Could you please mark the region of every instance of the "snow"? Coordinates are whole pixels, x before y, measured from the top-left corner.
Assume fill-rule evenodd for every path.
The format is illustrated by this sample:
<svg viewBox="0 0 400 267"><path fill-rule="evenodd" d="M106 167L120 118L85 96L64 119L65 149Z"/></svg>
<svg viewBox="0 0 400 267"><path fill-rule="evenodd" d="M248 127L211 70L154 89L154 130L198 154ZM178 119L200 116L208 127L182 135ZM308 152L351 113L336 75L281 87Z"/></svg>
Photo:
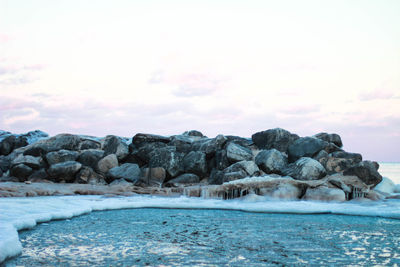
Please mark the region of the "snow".
<svg viewBox="0 0 400 267"><path fill-rule="evenodd" d="M281 213L316 214L339 214L382 217L400 219L400 200L392 200L377 202L360 202L332 203L305 201L271 201L264 197L253 195L248 195L241 199L229 200L195 198L183 197L159 197L147 195L142 196L122 197L82 196L64 196L17 198L0 198L0 263L9 257L20 254L22 250L17 231L23 229L32 228L38 223L45 222L56 219L66 219L98 210L108 210L130 208L174 208L197 209L217 209L238 210L252 212Z"/></svg>
<svg viewBox="0 0 400 267"><path fill-rule="evenodd" d="M393 181L386 177L383 177L382 181L379 184L375 186L374 190L388 194L393 194L395 191L396 186Z"/></svg>

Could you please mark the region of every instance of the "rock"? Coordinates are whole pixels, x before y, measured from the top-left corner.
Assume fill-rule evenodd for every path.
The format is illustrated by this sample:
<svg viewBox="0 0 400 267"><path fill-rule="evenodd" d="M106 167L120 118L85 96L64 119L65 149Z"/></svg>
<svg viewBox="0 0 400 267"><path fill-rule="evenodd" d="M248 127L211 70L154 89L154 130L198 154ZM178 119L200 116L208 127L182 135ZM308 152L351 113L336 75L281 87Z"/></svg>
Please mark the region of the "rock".
<svg viewBox="0 0 400 267"><path fill-rule="evenodd" d="M5 137L4 139L0 141L0 155L6 155L10 154L13 150L15 145L16 139L16 137L12 135Z"/></svg>
<svg viewBox="0 0 400 267"><path fill-rule="evenodd" d="M222 170L230 166L231 164L227 156L227 151L224 149L223 149L216 151L216 152L214 160L215 166L218 170Z"/></svg>
<svg viewBox="0 0 400 267"><path fill-rule="evenodd" d="M155 142L167 143L170 142L170 138L169 137L165 137L163 136L150 134L138 133L133 137L132 142L135 146L140 147L141 145L150 143Z"/></svg>
<svg viewBox="0 0 400 267"><path fill-rule="evenodd" d="M274 148L282 152L286 153L290 144L299 138L296 134L292 134L288 131L280 128L274 128L276 129L271 129L253 134L252 139L254 143L258 148L263 149L272 149Z"/></svg>
<svg viewBox="0 0 400 267"><path fill-rule="evenodd" d="M231 142L232 143L229 143L226 150L227 150L227 157L230 161L234 163L235 162L247 160L247 161L253 159L253 155L251 150L247 148Z"/></svg>
<svg viewBox="0 0 400 267"><path fill-rule="evenodd" d="M17 137L16 138L14 145L14 149L15 149L27 146L29 144L27 138L21 135Z"/></svg>
<svg viewBox="0 0 400 267"><path fill-rule="evenodd" d="M42 164L42 160L40 157L26 156L25 156L21 154L13 160L11 164L12 166L20 164L23 164L30 167L31 168L35 169L39 169L40 168Z"/></svg>
<svg viewBox="0 0 400 267"><path fill-rule="evenodd" d="M104 152L103 150L93 149L87 149L89 150L85 150L81 151L78 157L77 161L79 162L85 166L91 167L93 169L97 169L98 161L104 157Z"/></svg>
<svg viewBox="0 0 400 267"><path fill-rule="evenodd" d="M1 157L0 155L0 171L1 169L4 173L5 172L10 169L11 164L11 160L9 158L2 155Z"/></svg>
<svg viewBox="0 0 400 267"><path fill-rule="evenodd" d="M176 151L181 152L187 153L191 150L191 146L193 142L193 138L186 136L180 135L176 135L171 137L171 141L167 144L170 146L174 146L176 147Z"/></svg>
<svg viewBox="0 0 400 267"><path fill-rule="evenodd" d="M196 151L200 151L206 153L207 158L211 158L216 155L216 151L221 150L221 149L225 143L226 143L227 139L224 135L219 135L214 138L204 138L197 141L194 141L192 145L192 150Z"/></svg>
<svg viewBox="0 0 400 267"><path fill-rule="evenodd" d="M328 146L327 142L317 138L313 137L304 137L298 139L291 144L289 145L288 150L289 162L293 162L297 160L302 157L312 157L316 155L322 150Z"/></svg>
<svg viewBox="0 0 400 267"><path fill-rule="evenodd" d="M46 155L46 159L49 165L51 165L63 162L70 161L75 161L78 157L79 153L75 151L65 150L58 150L60 151L55 151L47 153Z"/></svg>
<svg viewBox="0 0 400 267"><path fill-rule="evenodd" d="M208 179L208 183L211 185L219 185L223 183L224 177L224 172L220 170L216 169L213 169L210 174L210 177Z"/></svg>
<svg viewBox="0 0 400 267"><path fill-rule="evenodd" d="M240 169L236 171L224 171L222 180L223 182L223 183L232 181L244 178L249 176L247 172L242 169Z"/></svg>
<svg viewBox="0 0 400 267"><path fill-rule="evenodd" d="M130 186L133 184L129 182L122 178L120 179L115 180L108 185L112 186Z"/></svg>
<svg viewBox="0 0 400 267"><path fill-rule="evenodd" d="M270 149L272 150L263 150L258 153L255 159L255 162L261 170L262 169L265 173L269 174L271 173L282 174L282 172L287 166L287 156L275 149Z"/></svg>
<svg viewBox="0 0 400 267"><path fill-rule="evenodd" d="M23 164L19 164L14 166L10 169L10 176L17 177L21 183L22 182L25 181L28 177L28 176L32 174L33 170L32 168Z"/></svg>
<svg viewBox="0 0 400 267"><path fill-rule="evenodd" d="M105 174L106 173L111 169L118 166L118 160L116 155L114 154L110 154L99 160L99 161L97 165L97 170L101 173Z"/></svg>
<svg viewBox="0 0 400 267"><path fill-rule="evenodd" d="M107 175L110 181L111 181L122 178L128 181L135 183L139 181L141 172L139 166L136 164L129 163L125 163L118 167L113 167L115 168L110 169Z"/></svg>
<svg viewBox="0 0 400 267"><path fill-rule="evenodd" d="M61 181L64 180L67 182L72 182L77 172L81 169L82 165L81 163L74 161L65 161L67 162L58 163L50 166L48 170L48 172L49 176L57 181Z"/></svg>
<svg viewBox="0 0 400 267"><path fill-rule="evenodd" d="M148 164L152 156L152 153L157 150L161 148L166 148L167 144L160 142L153 142L146 144L142 144L139 148L135 148L128 157L131 157L137 161L139 161L141 164L138 165L143 165Z"/></svg>
<svg viewBox="0 0 400 267"><path fill-rule="evenodd" d="M319 161L324 167L329 156L328 152L324 150L320 150L322 151L318 152L319 153L312 158L318 161Z"/></svg>
<svg viewBox="0 0 400 267"><path fill-rule="evenodd" d="M3 175L3 172L1 168L0 169L0 177L4 176Z"/></svg>
<svg viewBox="0 0 400 267"><path fill-rule="evenodd" d="M365 184L374 186L378 184L382 181L382 176L378 173L376 164L370 161L362 161L356 165L352 167L351 167L343 172L344 175L354 175L360 178Z"/></svg>
<svg viewBox="0 0 400 267"><path fill-rule="evenodd" d="M227 139L227 143L233 143L239 145L243 147L251 149L249 147L253 145L253 141L251 139L247 138L245 138L237 136L227 135L229 136L225 136Z"/></svg>
<svg viewBox="0 0 400 267"><path fill-rule="evenodd" d="M385 199L386 197L385 195L381 193L374 190L371 190L366 193L365 198L373 201L377 201Z"/></svg>
<svg viewBox="0 0 400 267"><path fill-rule="evenodd" d="M355 153L351 153L343 151L337 151L329 154L330 157L337 158L341 158L350 160L355 164L356 164L362 161L362 157L361 154Z"/></svg>
<svg viewBox="0 0 400 267"><path fill-rule="evenodd" d="M224 168L224 173L237 172L242 170L245 171L246 175L246 176L250 176L255 175L259 173L259 169L257 165L252 161L241 161L231 165L231 166L225 169Z"/></svg>
<svg viewBox="0 0 400 267"><path fill-rule="evenodd" d="M313 136L324 141L329 142L334 144L338 147L341 148L343 146L341 138L338 134L332 133L334 134L323 133L319 133Z"/></svg>
<svg viewBox="0 0 400 267"><path fill-rule="evenodd" d="M362 181L356 176L342 175L344 174L338 173L336 174L330 175L325 178L328 182L332 184L346 192L350 193L352 191L353 187L355 187L362 190L363 191L368 191L369 187Z"/></svg>
<svg viewBox="0 0 400 267"><path fill-rule="evenodd" d="M191 131L187 131L182 134L182 135L186 136L195 137L204 137L204 136L200 131L194 130L189 130Z"/></svg>
<svg viewBox="0 0 400 267"><path fill-rule="evenodd" d="M303 197L304 200L325 201L333 201L342 202L346 200L345 194L342 190L334 188L330 188L325 186L321 186L314 188L308 187L305 194Z"/></svg>
<svg viewBox="0 0 400 267"><path fill-rule="evenodd" d="M29 176L27 180L36 182L38 181L42 181L48 179L49 177L45 169L41 168L43 169L35 170L34 170L32 174Z"/></svg>
<svg viewBox="0 0 400 267"><path fill-rule="evenodd" d="M64 149L67 150L71 150L75 151L79 150L80 146L81 139L79 136L70 134L60 134L50 138L39 141L33 144L28 146L23 155L43 156L50 152Z"/></svg>
<svg viewBox="0 0 400 267"><path fill-rule="evenodd" d="M205 177L207 173L207 166L206 155L204 152L198 151L190 151L183 159L183 163L184 171L189 173L193 173L196 174L201 177Z"/></svg>
<svg viewBox="0 0 400 267"><path fill-rule="evenodd" d="M151 186L160 187L164 182L166 178L166 172L164 168L160 167L156 167L154 168L143 168L141 173L141 177L140 180L147 186Z"/></svg>
<svg viewBox="0 0 400 267"><path fill-rule="evenodd" d="M396 186L393 181L386 177L383 177L381 182L374 187L374 190L380 192L386 193L387 194L391 194L395 193L395 190Z"/></svg>
<svg viewBox="0 0 400 267"><path fill-rule="evenodd" d="M175 177L182 173L183 173L184 169L182 160L183 162L184 153L176 152L176 148L171 146L166 146L168 147L161 148L154 150L151 156L149 163L149 167L153 168L156 167L163 167L167 172L170 177Z"/></svg>
<svg viewBox="0 0 400 267"><path fill-rule="evenodd" d="M101 147L101 143L97 141L89 139L86 139L82 141L80 146L80 150L95 149L100 149Z"/></svg>
<svg viewBox="0 0 400 267"><path fill-rule="evenodd" d="M303 157L296 161L295 163L289 164L287 168L283 170L283 174L286 175L293 177L294 179L301 180L317 180L322 178L326 175L326 171L322 165L317 161L313 159L307 157Z"/></svg>
<svg viewBox="0 0 400 267"><path fill-rule="evenodd" d="M259 193L260 195L265 196L276 199L287 200L298 200L302 193L302 191L299 187L294 185L290 183L283 182L279 182L275 186L271 187L268 187L260 188ZM279 179L282 180L284 179Z"/></svg>
<svg viewBox="0 0 400 267"><path fill-rule="evenodd" d="M103 151L104 149L105 155L114 154L117 156L118 160L122 160L129 154L129 150L128 146L124 140L119 137L111 135L108 135L104 140Z"/></svg>
<svg viewBox="0 0 400 267"><path fill-rule="evenodd" d="M84 165L76 175L75 183L90 184L106 184L106 183L103 177L97 173L91 168Z"/></svg>
<svg viewBox="0 0 400 267"><path fill-rule="evenodd" d="M184 184L191 184L198 183L200 182L200 178L197 175L189 173L185 173L171 180L166 183L166 186L178 186Z"/></svg>

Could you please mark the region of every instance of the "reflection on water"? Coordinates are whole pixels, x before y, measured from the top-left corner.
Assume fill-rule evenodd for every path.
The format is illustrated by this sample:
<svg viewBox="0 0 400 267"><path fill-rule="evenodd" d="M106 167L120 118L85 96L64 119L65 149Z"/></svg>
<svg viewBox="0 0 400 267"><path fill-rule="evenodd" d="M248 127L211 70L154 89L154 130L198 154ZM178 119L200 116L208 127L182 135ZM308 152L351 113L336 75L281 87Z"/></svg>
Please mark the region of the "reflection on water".
<svg viewBox="0 0 400 267"><path fill-rule="evenodd" d="M24 248L22 255L8 262L8 265L36 266L41 265L96 265L105 266L158 265L192 265L199 266L222 265L238 266L249 265L254 266L277 265L372 265L377 264L389 265L400 264L400 220L394 220L370 217L361 217L330 215L299 215L248 213L236 211L209 210L134 209L124 210L96 212L66 221L57 221L40 225L33 230L21 232L20 237Z"/></svg>

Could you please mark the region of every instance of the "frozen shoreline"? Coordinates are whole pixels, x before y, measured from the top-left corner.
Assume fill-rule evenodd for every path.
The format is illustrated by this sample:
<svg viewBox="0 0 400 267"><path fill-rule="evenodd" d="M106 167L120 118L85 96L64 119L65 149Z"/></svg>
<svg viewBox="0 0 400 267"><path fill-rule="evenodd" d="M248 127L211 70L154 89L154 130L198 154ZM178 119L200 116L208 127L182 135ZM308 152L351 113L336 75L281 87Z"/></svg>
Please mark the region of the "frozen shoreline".
<svg viewBox="0 0 400 267"><path fill-rule="evenodd" d="M66 219L94 211L103 210L149 208L206 209L237 210L251 212L280 213L305 214L335 214L365 216L372 216L396 219L400 219L400 200L357 202L353 201L344 203L303 201L273 201L264 197L249 195L241 199L229 200L209 199L182 197L165 197L146 195L137 195L128 197L82 196L64 196L30 197L0 198L0 211L2 215L0 219L0 262L17 255L21 252L22 248L17 231L34 227L38 223L59 219Z"/></svg>

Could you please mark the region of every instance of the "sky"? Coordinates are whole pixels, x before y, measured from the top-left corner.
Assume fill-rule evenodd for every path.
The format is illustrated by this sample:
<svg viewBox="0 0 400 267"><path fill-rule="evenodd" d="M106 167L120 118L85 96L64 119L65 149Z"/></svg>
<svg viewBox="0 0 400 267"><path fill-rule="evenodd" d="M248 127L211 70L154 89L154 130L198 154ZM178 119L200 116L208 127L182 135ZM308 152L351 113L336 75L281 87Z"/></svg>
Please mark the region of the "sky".
<svg viewBox="0 0 400 267"><path fill-rule="evenodd" d="M305 137L321 132L338 133L342 138L345 151L361 153L365 159L400 162L400 10L400 1L396 0L308 0L298 1L242 0L165 1L157 0L136 1L66 0L0 0L0 129L18 133L39 129L53 135L64 132L100 136L111 134L130 137L140 132L168 135L178 134L195 128L211 138L221 133L249 137L255 132L280 127Z"/></svg>

